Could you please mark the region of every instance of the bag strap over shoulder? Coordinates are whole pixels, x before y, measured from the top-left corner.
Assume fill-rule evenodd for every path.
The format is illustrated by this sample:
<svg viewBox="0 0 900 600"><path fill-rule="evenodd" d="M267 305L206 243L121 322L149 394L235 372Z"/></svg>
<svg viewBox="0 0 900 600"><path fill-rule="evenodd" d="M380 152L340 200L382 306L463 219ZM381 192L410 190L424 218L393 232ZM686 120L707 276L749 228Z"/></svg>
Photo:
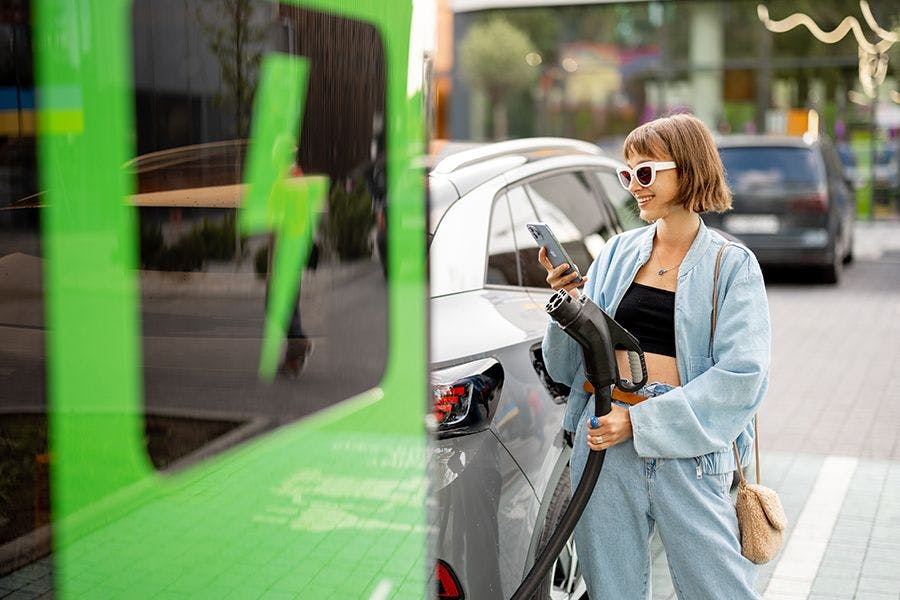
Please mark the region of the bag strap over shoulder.
<svg viewBox="0 0 900 600"><path fill-rule="evenodd" d="M726 242L719 250L716 261L714 274L711 317L711 326L709 338L709 343L708 356L712 357L713 344L717 318L718 286L718 282L722 258L727 247L732 244ZM756 478L756 483L761 484L758 437L759 438L758 420L756 415L754 415L754 446ZM738 477L740 482L745 481L741 467L740 458L735 441L733 444L733 449L736 461Z"/></svg>
<svg viewBox="0 0 900 600"><path fill-rule="evenodd" d="M712 297L711 324L709 339L708 357L712 357L713 346L717 317L718 289L718 282L722 258L727 247L732 244L725 242L718 252L715 266Z"/></svg>

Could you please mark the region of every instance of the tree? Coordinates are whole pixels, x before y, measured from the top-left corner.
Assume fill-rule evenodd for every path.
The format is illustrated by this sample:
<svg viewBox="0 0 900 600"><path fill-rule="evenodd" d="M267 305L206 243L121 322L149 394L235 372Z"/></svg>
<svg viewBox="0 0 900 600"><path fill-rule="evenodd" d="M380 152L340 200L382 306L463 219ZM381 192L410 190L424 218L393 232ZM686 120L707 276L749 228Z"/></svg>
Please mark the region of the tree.
<svg viewBox="0 0 900 600"><path fill-rule="evenodd" d="M225 94L216 96L220 105L229 100L234 112L235 135L239 139L247 138L249 134L250 116L258 72L263 53L263 42L268 32L265 22L254 22L254 17L259 21L260 5L253 0L205 0L206 11L198 9L198 17L206 35L209 48L219 61Z"/></svg>
<svg viewBox="0 0 900 600"><path fill-rule="evenodd" d="M513 26L504 17L496 16L485 22L473 25L460 43L460 64L462 77L474 88L483 92L490 101L493 111L494 139L504 139L507 135L507 123L506 98L512 93L528 87L536 80L538 70L526 63L525 56L534 50L533 44L525 34Z"/></svg>

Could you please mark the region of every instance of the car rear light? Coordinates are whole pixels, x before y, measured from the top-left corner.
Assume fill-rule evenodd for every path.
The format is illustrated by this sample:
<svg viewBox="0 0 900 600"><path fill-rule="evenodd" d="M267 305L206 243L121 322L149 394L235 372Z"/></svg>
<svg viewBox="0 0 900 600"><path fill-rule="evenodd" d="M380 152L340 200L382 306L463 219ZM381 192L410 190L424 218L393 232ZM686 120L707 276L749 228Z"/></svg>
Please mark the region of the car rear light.
<svg viewBox="0 0 900 600"><path fill-rule="evenodd" d="M468 412L471 402L473 391L477 384L475 378L468 378L451 385L443 386L434 386L433 391L433 397L434 415L438 425L450 426L457 423L464 419Z"/></svg>
<svg viewBox="0 0 900 600"><path fill-rule="evenodd" d="M827 193L821 192L815 194L797 197L791 200L789 205L792 212L811 213L827 213L829 205Z"/></svg>
<svg viewBox="0 0 900 600"><path fill-rule="evenodd" d="M432 391L431 426L441 436L454 436L486 429L494 415L496 403L503 380L503 369L495 359L482 359L473 362L431 373Z"/></svg>
<svg viewBox="0 0 900 600"><path fill-rule="evenodd" d="M442 560L438 560L435 569L435 576L437 587L437 598L449 600L463 600L465 596L458 579L449 565Z"/></svg>

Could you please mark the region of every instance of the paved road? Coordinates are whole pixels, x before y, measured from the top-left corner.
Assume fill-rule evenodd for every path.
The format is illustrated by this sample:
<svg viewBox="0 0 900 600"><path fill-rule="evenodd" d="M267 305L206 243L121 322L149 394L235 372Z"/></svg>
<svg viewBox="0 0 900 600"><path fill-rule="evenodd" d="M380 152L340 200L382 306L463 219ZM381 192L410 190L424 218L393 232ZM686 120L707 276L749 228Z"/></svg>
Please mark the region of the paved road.
<svg viewBox="0 0 900 600"><path fill-rule="evenodd" d="M783 552L771 563L761 568L757 587L767 600L834 599L900 599L900 327L900 222L860 223L855 248L856 259L839 285L830 286L801 281L802 273L767 273L767 286L774 333L774 359L770 390L760 416L763 482L779 491L791 524ZM654 599L675 598L661 548L656 544L654 564Z"/></svg>
<svg viewBox="0 0 900 600"><path fill-rule="evenodd" d="M328 263L305 275L300 302L303 330L315 343L315 352L299 379L278 378L270 383L261 382L257 373L264 319L265 285L251 273L172 273L144 272L141 278L142 371L144 404L150 412L214 418L261 419L273 426L292 421L376 386L383 375L387 353L387 289L378 262L363 260L351 263ZM43 409L46 405L44 381L45 355L43 290L41 280L42 260L22 252L0 257L0 337L6 341L0 348L0 410Z"/></svg>
<svg viewBox="0 0 900 600"><path fill-rule="evenodd" d="M790 522L786 545L779 558L761 569L757 587L767 600L834 599L900 599L900 363L900 221L859 225L855 253L857 258L838 287L796 281L803 274L773 274L767 283L774 330L774 364L770 392L760 416L763 482L779 490ZM41 561L0 582L0 595L30 586L34 597L51 593L48 561ZM158 300L147 325L164 337L178 322L171 314L180 312L178 299ZM675 598L661 547L654 545L654 600Z"/></svg>

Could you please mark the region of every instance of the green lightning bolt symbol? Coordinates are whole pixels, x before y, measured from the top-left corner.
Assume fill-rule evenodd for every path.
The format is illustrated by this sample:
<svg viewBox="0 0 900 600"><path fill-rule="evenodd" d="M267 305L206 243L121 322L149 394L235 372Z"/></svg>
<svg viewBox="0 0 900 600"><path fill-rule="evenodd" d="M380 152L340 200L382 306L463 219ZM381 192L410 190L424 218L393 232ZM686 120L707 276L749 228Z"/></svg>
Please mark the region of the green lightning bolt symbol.
<svg viewBox="0 0 900 600"><path fill-rule="evenodd" d="M263 61L259 87L255 98L246 173L247 191L241 207L239 220L242 231L248 235L274 231L275 241L259 370L260 376L266 379L274 378L293 304L297 298L299 279L311 247L318 213L328 189L328 178L324 176L291 177L290 173L294 158L304 106L308 80L308 62L300 57L282 54L268 54Z"/></svg>

